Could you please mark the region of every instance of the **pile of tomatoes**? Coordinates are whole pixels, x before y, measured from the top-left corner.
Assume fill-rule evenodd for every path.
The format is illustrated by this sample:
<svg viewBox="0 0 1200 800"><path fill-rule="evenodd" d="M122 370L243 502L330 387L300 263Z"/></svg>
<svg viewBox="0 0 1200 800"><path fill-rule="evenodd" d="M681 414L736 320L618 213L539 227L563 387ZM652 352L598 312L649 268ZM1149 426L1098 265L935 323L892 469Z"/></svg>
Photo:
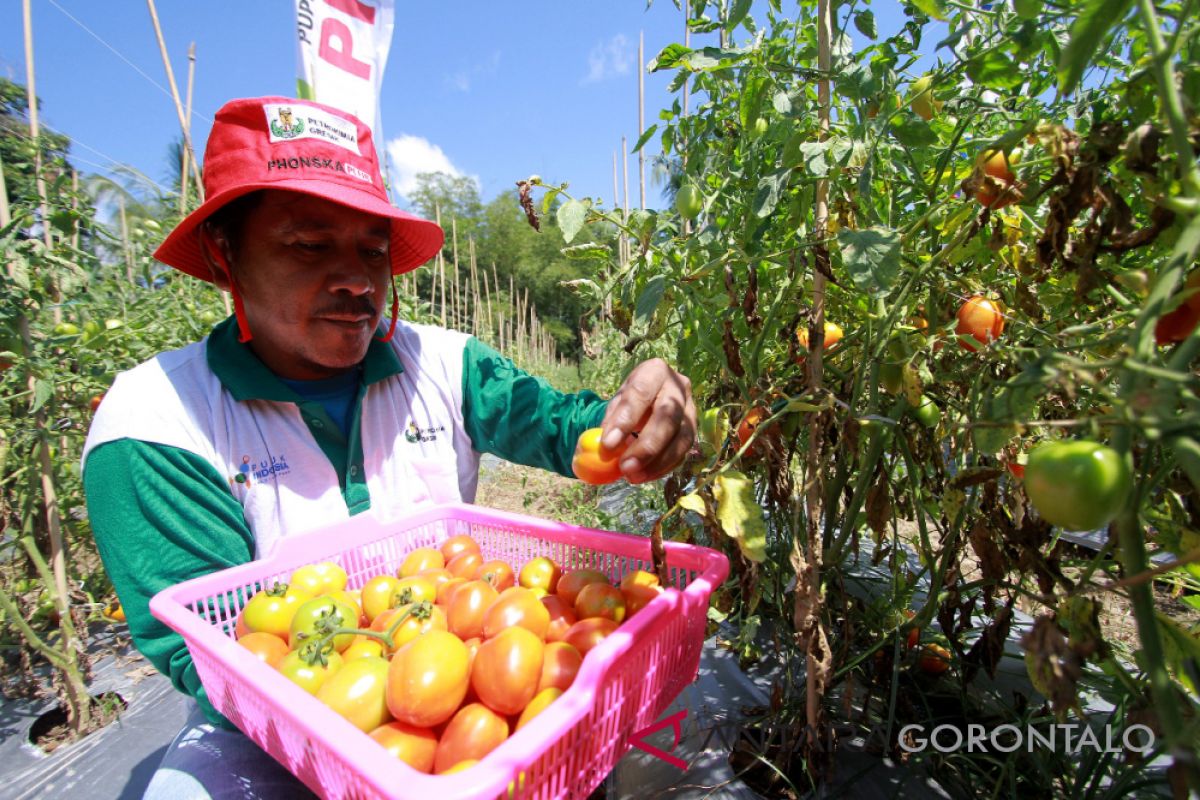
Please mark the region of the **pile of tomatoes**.
<svg viewBox="0 0 1200 800"><path fill-rule="evenodd" d="M347 590L347 573L332 562L300 567L287 582L253 595L238 618L235 632L239 643L376 740L390 753L423 773L444 774L468 769L568 690L589 651L663 591L657 577L645 571L631 572L615 587L602 572L583 568L564 574L550 558L534 557L517 570L504 561L485 559L477 542L467 536L454 536L437 548L419 548L409 553L395 574L372 577L360 590Z"/></svg>

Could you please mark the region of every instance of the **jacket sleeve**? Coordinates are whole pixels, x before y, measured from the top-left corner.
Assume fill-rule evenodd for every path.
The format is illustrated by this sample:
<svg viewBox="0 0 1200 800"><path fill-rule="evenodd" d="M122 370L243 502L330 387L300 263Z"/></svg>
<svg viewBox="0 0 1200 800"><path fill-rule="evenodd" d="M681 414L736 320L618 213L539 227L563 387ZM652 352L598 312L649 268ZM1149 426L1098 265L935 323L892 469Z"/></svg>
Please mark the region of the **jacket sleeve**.
<svg viewBox="0 0 1200 800"><path fill-rule="evenodd" d="M123 438L99 446L89 453L84 466L84 483L89 517L100 556L125 611L132 639L141 653L181 691L195 698L209 720L228 729L234 727L210 704L182 637L151 616L147 603L160 590L194 577L253 560L255 542L239 504L230 491L227 482L206 460L182 449Z"/></svg>
<svg viewBox="0 0 1200 800"><path fill-rule="evenodd" d="M493 454L512 462L554 471L568 477L574 477L571 462L579 435L588 428L600 426L608 402L588 390L573 394L559 392L543 379L531 375L490 347L471 336L464 349L463 390L463 416L466 429L476 450Z"/></svg>

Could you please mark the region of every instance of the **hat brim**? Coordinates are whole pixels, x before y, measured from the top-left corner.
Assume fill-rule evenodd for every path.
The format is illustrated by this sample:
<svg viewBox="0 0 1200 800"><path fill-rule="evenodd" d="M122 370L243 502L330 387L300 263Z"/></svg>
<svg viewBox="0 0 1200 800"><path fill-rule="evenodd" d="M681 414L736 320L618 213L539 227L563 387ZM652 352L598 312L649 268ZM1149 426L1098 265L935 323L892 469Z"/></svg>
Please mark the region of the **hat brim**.
<svg viewBox="0 0 1200 800"><path fill-rule="evenodd" d="M437 254L444 244L444 231L437 224L396 208L373 194L342 185L299 179L284 179L243 184L208 198L204 203L181 221L154 252L154 259L199 279L211 282L214 277L204 256L199 230L201 225L220 208L239 197L261 189L276 189L296 192L322 198L342 205L390 220L390 238L389 249L393 275L405 273L425 264Z"/></svg>

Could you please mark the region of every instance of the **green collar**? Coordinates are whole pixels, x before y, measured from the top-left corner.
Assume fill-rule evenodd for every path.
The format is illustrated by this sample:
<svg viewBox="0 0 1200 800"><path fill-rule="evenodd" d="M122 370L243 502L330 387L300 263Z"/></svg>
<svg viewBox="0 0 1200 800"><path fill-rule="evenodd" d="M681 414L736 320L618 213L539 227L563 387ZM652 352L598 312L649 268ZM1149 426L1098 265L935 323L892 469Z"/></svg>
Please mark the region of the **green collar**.
<svg viewBox="0 0 1200 800"><path fill-rule="evenodd" d="M217 325L207 339L207 365L238 402L257 399L280 402L302 403L303 399L279 380L248 347L238 341L238 329L235 316L231 316ZM403 372L403 368L393 348L373 337L363 360L363 386L368 385ZM382 335L386 329L381 325L378 332Z"/></svg>

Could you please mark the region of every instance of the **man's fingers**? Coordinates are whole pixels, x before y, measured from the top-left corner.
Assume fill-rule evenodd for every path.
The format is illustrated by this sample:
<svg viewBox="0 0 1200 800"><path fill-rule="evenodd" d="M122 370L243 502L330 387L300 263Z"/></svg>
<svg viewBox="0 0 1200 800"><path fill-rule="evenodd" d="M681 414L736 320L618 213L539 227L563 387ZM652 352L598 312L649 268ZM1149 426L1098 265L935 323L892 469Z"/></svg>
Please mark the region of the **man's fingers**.
<svg viewBox="0 0 1200 800"><path fill-rule="evenodd" d="M682 460L695 442L697 419L696 409L685 379L665 388L655 404L654 412L634 443L629 446L621 462L622 471L632 482L639 483L655 479L673 470Z"/></svg>
<svg viewBox="0 0 1200 800"><path fill-rule="evenodd" d="M609 403L602 426L606 432L601 442L608 448L618 447L628 434L634 432L652 411L654 403L671 372L669 366L660 359L652 359L636 366Z"/></svg>

